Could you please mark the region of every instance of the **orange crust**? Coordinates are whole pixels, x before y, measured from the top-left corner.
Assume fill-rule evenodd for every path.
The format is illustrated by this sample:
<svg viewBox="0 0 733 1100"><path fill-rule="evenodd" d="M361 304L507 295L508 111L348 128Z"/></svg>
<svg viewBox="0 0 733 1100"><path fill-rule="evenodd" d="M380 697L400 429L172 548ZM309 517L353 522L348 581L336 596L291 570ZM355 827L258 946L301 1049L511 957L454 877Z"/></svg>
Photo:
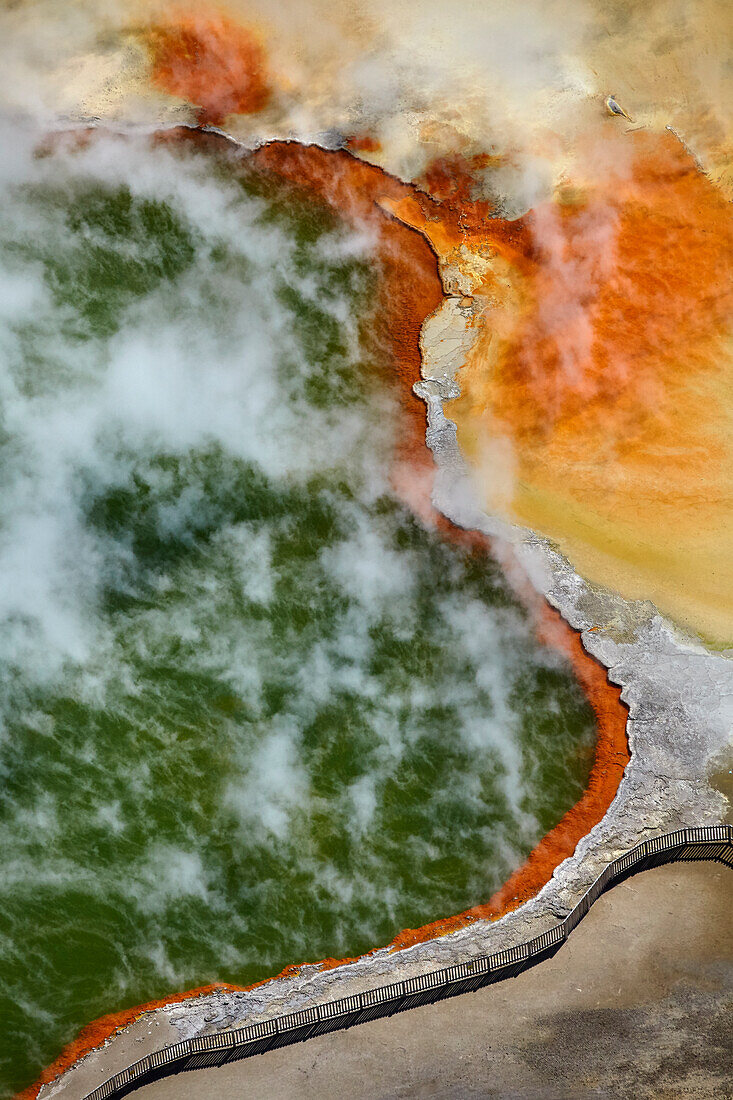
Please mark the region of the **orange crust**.
<svg viewBox="0 0 733 1100"><path fill-rule="evenodd" d="M474 297L471 318L473 342L460 371L460 395L445 405L487 510L550 538L584 578L631 599L650 600L661 613L717 649L729 647L733 628L733 542L729 516L733 491L733 405L730 375L733 304L733 221L728 199L671 131L639 130L622 134L611 118L572 139L576 165L549 196L513 222L490 216L490 206L482 199L482 158L435 161L421 181L439 205L430 212L412 196L389 209L428 236L453 280Z"/></svg>
<svg viewBox="0 0 733 1100"><path fill-rule="evenodd" d="M234 20L223 11L199 11L194 5L189 11L174 9L141 32L150 54L152 68L151 79L155 86L196 106L200 123L220 124L229 114L249 114L258 112L267 106L271 93L264 50L254 31Z"/></svg>
<svg viewBox="0 0 733 1100"><path fill-rule="evenodd" d="M395 459L396 485L406 503L449 538L478 553L491 552L490 541L478 533L460 530L434 511L429 501L434 462L425 445L425 406L412 394L412 385L420 376L419 336L423 323L444 298L436 258L426 239L385 212L378 202L413 198L430 216L434 201L375 166L364 163L345 151L332 152L288 142L278 142L262 147L246 159L245 163L299 185L334 207L346 219L367 226L377 234L381 273L379 330L371 337L389 353L389 366L398 379L403 421ZM479 919L496 920L536 894L549 881L556 867L574 851L579 840L603 818L617 791L630 756L626 734L627 709L620 699L620 689L609 683L605 668L584 650L580 636L552 609L513 563L506 571L510 583L532 616L538 638L566 655L594 710L598 726L597 747L587 789L581 799L537 845L521 868L485 903L417 929L403 929L387 947L396 951L456 930ZM18 1095L15 1100L35 1100L41 1085L54 1079L89 1052L148 1011L218 990L248 991L280 978L297 975L305 965L327 970L358 960L328 958L319 962L289 965L280 974L245 987L219 983L176 994L105 1016L86 1026L34 1084ZM167 132L163 140L189 140L205 146L221 143L219 138L186 130Z"/></svg>
<svg viewBox="0 0 733 1100"><path fill-rule="evenodd" d="M381 150L381 145L379 141L368 134L356 134L348 139L346 143L348 149L354 153L361 152L377 152Z"/></svg>

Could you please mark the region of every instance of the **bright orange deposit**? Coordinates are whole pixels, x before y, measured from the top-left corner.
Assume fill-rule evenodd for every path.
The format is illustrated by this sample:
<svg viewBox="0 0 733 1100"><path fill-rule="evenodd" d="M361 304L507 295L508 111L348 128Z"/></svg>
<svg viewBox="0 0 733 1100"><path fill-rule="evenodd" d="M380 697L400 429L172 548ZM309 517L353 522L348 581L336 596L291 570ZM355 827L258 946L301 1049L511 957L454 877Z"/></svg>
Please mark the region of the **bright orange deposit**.
<svg viewBox="0 0 733 1100"><path fill-rule="evenodd" d="M173 10L167 19L163 17L146 30L144 37L151 55L153 84L162 90L186 100L199 109L200 123L220 124L228 114L251 114L264 109L271 95L263 49L254 32L224 13L213 10L199 11L193 9L185 12Z"/></svg>
<svg viewBox="0 0 733 1100"><path fill-rule="evenodd" d="M608 131L624 163L624 170L563 191L516 222L491 219L487 209L453 192L437 207L411 197L389 208L428 237L443 263L464 270L475 299L475 341L457 380L462 394L445 411L457 423L459 444L472 463L488 509L553 538L583 576L632 598L648 599L685 628L720 646L733 645L733 227L728 204L672 134L631 133L622 138Z"/></svg>

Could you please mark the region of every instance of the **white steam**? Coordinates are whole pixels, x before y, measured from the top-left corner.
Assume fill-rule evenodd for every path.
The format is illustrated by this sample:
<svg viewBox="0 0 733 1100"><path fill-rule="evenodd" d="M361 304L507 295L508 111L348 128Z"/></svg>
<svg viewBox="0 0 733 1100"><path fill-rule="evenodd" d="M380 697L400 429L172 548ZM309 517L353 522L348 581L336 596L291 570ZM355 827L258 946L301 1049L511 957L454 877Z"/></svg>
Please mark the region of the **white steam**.
<svg viewBox="0 0 733 1100"><path fill-rule="evenodd" d="M14 968L11 1003L22 1006L19 1049L53 1026L57 1043L115 1000L136 1003L171 984L274 971L294 959L358 950L385 942L403 926L484 900L536 843L555 808L555 771L548 792L547 771L560 754L573 771L560 801L578 797L581 781L572 754L592 731L567 678L543 695L540 684L560 671L556 657L540 647L486 560L478 568L400 510L390 490L396 419L389 396L367 391L369 364L360 345L349 262L370 260L368 235L335 228L318 238L304 261L296 237L210 157L141 140L98 135L86 143L62 142L47 156L33 156L37 135L9 130L0 221L0 477L0 713L8 728L1 743L0 900L9 928L0 950ZM335 332L325 403L313 397L314 360L298 326L314 315L317 334ZM135 522L92 521L92 503L132 500ZM565 693L573 718L553 722L554 739L538 736L533 723L560 709ZM165 223L164 249L138 223L152 203ZM58 922L80 981L58 975ZM127 188L129 227L116 236L111 211ZM28 944L28 904L51 914ZM105 956L90 974L83 946L91 937ZM338 387L341 366L355 374L358 394ZM115 300L114 326L103 312L108 298ZM155 560L160 544L179 551ZM91 277L107 288L98 302ZM157 277L175 262L175 276Z"/></svg>
<svg viewBox="0 0 733 1100"><path fill-rule="evenodd" d="M195 158L187 160L143 144L101 137L86 150L34 161L31 154L37 135L5 130L13 136L14 158L3 165L7 190L1 221L7 249L1 294L6 322L1 335L5 365L0 381L3 425L12 443L5 447L0 542L0 655L5 662L57 674L66 658L81 662L102 643L95 605L103 577L102 556L81 515L81 476L87 473L96 485L113 484L125 474L126 455L152 449L183 451L215 441L233 456L258 462L275 476L303 477L330 464L333 453L358 452L365 424L346 408L323 420L296 400L284 400L273 366L283 355L300 356L275 293L282 281L296 283L304 298L318 293L309 276L299 281L293 273L293 242L280 230L256 225L262 204L243 197L236 185L215 181ZM52 185L73 192L75 178L91 184L128 188L134 197L169 202L202 243L197 259L172 291L164 285L130 307L126 323L108 342L84 346L61 338L54 326L63 321L63 311L56 313L40 264L27 263L20 271L13 251L40 239L67 250L75 238L61 216L45 214L24 197L25 189ZM241 283L224 281L206 255L220 241L232 246L258 273L234 308L231 296L244 293ZM42 351L53 349L54 373L38 378L23 360L22 331L43 323ZM335 312L342 331L356 341L344 303L321 303ZM226 328L219 332L208 323L209 307L226 310ZM362 254L369 242L361 235L345 247ZM263 565L250 583L267 585ZM160 524L176 526L177 516L162 514ZM249 552L259 558L266 547L262 541ZM334 240L328 248L332 258L340 245Z"/></svg>

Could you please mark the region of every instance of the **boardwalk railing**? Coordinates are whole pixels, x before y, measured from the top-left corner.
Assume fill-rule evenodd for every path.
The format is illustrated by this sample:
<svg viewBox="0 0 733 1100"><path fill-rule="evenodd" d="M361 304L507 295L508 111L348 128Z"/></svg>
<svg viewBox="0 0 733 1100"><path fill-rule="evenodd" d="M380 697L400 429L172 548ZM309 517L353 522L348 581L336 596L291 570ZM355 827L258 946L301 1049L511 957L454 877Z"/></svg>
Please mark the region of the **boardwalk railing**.
<svg viewBox="0 0 733 1100"><path fill-rule="evenodd" d="M301 1011L229 1031L186 1040L143 1058L87 1094L86 1100L116 1100L147 1084L182 1071L219 1066L332 1031L467 992L509 978L555 954L597 899L607 889L635 873L654 866L677 861L714 860L733 868L733 827L727 825L684 829L645 841L608 865L564 920L535 939L521 945L338 1000L321 1003Z"/></svg>

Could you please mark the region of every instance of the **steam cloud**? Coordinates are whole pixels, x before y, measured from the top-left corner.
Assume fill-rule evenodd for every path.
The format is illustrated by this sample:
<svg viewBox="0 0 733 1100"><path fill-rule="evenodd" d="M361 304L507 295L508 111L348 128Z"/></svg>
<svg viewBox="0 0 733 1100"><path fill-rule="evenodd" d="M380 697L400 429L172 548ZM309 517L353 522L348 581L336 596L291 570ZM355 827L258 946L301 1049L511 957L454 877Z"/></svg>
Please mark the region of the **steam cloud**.
<svg viewBox="0 0 733 1100"><path fill-rule="evenodd" d="M0 705L2 900L7 930L0 944L7 975L0 997L8 1053L0 1084L50 1058L69 1033L109 1008L109 992L133 1004L179 983L200 984L215 975L254 979L297 958L366 948L389 938L415 914L456 910L492 892L558 815L558 784L543 785L550 760L566 759L560 811L581 793L593 718L556 654L540 647L487 561L478 568L403 513L392 495L390 466L398 423L390 396L370 386L354 303L368 306L371 236L335 226L307 246L274 216L272 205L204 155L132 136L58 137L44 146L41 130L7 125L0 224L1 329ZM57 933L85 977L67 982L53 946ZM28 934L29 906L54 914ZM104 962L83 951L89 921Z"/></svg>

